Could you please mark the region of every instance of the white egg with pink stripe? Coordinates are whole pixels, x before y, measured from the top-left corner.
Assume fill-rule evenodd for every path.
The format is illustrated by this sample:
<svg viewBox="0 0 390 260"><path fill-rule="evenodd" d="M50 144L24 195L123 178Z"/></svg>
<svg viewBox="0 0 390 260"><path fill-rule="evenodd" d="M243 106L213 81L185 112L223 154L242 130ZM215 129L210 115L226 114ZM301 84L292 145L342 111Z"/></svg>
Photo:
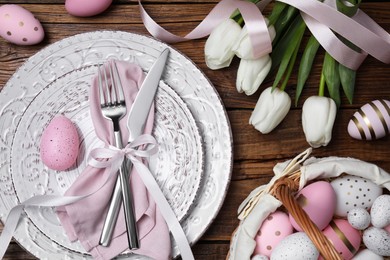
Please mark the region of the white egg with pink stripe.
<svg viewBox="0 0 390 260"><path fill-rule="evenodd" d="M382 99L372 101L364 105L357 111L354 114L350 120L348 126L348 132L350 136L356 139L363 140L374 140L379 139L386 136L390 134L390 101Z"/></svg>

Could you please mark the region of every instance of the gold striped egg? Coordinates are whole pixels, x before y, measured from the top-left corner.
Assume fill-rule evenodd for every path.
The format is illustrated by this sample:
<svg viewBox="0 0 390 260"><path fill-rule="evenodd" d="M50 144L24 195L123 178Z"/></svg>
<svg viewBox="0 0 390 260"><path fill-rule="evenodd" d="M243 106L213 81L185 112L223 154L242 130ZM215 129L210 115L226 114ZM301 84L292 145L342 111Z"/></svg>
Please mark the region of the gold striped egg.
<svg viewBox="0 0 390 260"><path fill-rule="evenodd" d="M390 101L382 99L372 101L364 105L357 111L354 114L350 120L348 126L348 132L351 137L356 139L363 140L374 140L382 138L390 133Z"/></svg>

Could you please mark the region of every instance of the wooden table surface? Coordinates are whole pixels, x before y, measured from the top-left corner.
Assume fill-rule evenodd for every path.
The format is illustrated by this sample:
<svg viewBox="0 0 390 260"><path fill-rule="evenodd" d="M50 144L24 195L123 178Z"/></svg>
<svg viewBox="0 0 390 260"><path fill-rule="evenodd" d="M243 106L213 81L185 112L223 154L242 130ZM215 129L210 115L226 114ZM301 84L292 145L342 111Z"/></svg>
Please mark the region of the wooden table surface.
<svg viewBox="0 0 390 260"><path fill-rule="evenodd" d="M251 96L238 93L235 86L235 80L239 60L235 59L229 68L213 71L207 68L203 53L205 38L182 43L172 45L193 60L207 76L220 94L229 116L234 140L234 164L231 183L223 206L214 222L201 239L192 248L196 259L224 259L228 251L231 234L238 224L236 212L241 201L257 186L267 183L272 176L272 168L277 163L292 158L308 147L301 127L301 110L303 102L308 96L317 95L323 52L316 58L314 68L297 107L293 106L284 121L271 134L263 135L247 123L261 91L272 84L273 78L269 77L256 93ZM136 0L118 0L103 14L88 18L71 17L65 10L63 0L0 0L0 4L17 3L29 10L42 22L46 35L43 42L34 46L17 46L0 39L0 89L4 86L16 69L20 66L31 56L46 46L66 37L85 32L97 30L119 30L144 34L148 34L141 20ZM350 105L344 96L334 125L332 140L328 146L313 150L314 157L334 156L353 157L376 164L390 172L390 136L373 142L352 140L347 133L347 124L353 113L362 105L375 99L390 99L390 66L368 57L358 71L354 102ZM201 21L216 4L218 0L144 0L144 7L157 22L172 32L184 36ZM390 32L390 2L367 1L360 7L388 32ZM36 259L14 242L13 242L8 249L4 259ZM287 91L293 99L295 93L297 69L295 69L287 87Z"/></svg>

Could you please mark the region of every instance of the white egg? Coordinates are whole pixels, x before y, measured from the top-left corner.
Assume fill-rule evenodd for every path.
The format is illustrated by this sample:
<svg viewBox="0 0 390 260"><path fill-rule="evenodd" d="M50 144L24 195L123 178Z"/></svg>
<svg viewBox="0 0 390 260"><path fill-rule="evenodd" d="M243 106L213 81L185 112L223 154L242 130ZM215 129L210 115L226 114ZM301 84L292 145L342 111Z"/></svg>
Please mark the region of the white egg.
<svg viewBox="0 0 390 260"><path fill-rule="evenodd" d="M369 210L375 200L378 196L382 195L383 189L371 181L367 179L361 177L349 175L344 175L333 180L331 184L336 194L337 200L335 215L342 217L346 217L349 211L354 208L363 208Z"/></svg>
<svg viewBox="0 0 390 260"><path fill-rule="evenodd" d="M269 260L269 259L266 255L256 254L258 255L254 255L251 259L252 260Z"/></svg>
<svg viewBox="0 0 390 260"><path fill-rule="evenodd" d="M374 202L371 209L371 221L372 225L378 228L383 228L390 224L390 195L385 194L378 197Z"/></svg>
<svg viewBox="0 0 390 260"><path fill-rule="evenodd" d="M370 224L371 218L369 213L366 209L362 208L355 208L350 210L347 216L348 220L352 227L356 228L354 229L362 230L366 229Z"/></svg>
<svg viewBox="0 0 390 260"><path fill-rule="evenodd" d="M283 260L287 259L292 260L317 260L319 256L319 252L315 246L309 238L304 232L297 232L290 235L283 239L273 250L270 258L273 260Z"/></svg>
<svg viewBox="0 0 390 260"><path fill-rule="evenodd" d="M376 254L383 256L390 256L390 233L383 229L380 229L375 227L371 227L367 229L366 229L363 234L363 241L366 247Z"/></svg>
<svg viewBox="0 0 390 260"><path fill-rule="evenodd" d="M354 260L383 260L383 257L376 254L368 249L364 249L360 251L351 259Z"/></svg>

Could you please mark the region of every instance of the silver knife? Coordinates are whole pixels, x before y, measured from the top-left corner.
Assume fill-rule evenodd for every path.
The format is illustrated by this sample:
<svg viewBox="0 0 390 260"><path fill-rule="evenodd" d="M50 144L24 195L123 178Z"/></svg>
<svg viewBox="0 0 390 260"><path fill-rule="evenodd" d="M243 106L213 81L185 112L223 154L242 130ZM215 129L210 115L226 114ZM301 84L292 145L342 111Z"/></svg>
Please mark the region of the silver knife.
<svg viewBox="0 0 390 260"><path fill-rule="evenodd" d="M146 121L158 87L161 76L164 70L169 53L169 49L167 47L160 55L149 71L140 89L129 113L127 125L129 133L128 143L134 141L137 137L143 133ZM121 182L118 176L115 186L108 212L105 220L100 239L99 244L103 246L108 246L110 243L122 201L122 189L121 185L129 185ZM135 219L130 219L126 222L127 230L128 230L127 235L130 249L135 249L139 248L139 243ZM128 178L132 168L132 163L126 160L122 163L127 165L127 179ZM132 205L132 196L130 193L128 204ZM134 217L136 214L129 214Z"/></svg>

